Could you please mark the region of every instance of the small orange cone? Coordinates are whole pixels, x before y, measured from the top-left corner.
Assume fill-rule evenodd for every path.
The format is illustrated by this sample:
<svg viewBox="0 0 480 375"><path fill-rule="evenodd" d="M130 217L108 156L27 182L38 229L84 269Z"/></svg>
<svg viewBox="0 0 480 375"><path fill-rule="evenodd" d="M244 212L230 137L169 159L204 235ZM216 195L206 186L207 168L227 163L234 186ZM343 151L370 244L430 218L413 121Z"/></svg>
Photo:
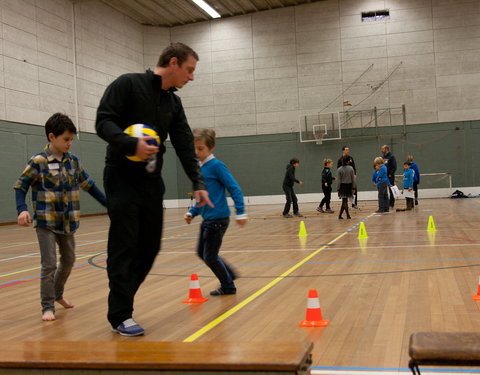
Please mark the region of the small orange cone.
<svg viewBox="0 0 480 375"><path fill-rule="evenodd" d="M480 275L479 278L478 286L477 290L477 294L472 296L472 300L476 301L480 301Z"/></svg>
<svg viewBox="0 0 480 375"><path fill-rule="evenodd" d="M189 298L181 302L186 303L202 303L208 300L208 298L204 298L202 295L198 278L197 274L191 274L191 277L189 293Z"/></svg>
<svg viewBox="0 0 480 375"><path fill-rule="evenodd" d="M324 327L328 326L329 322L328 320L323 320L318 295L316 289L309 290L307 306L306 313L306 320L301 321L299 325L301 327Z"/></svg>

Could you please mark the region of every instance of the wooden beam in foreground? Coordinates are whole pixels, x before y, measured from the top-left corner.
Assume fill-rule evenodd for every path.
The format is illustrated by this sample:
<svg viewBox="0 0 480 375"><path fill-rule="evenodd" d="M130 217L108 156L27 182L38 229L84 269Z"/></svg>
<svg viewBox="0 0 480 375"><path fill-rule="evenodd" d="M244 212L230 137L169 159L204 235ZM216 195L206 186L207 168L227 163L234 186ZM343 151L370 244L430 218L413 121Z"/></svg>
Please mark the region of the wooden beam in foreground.
<svg viewBox="0 0 480 375"><path fill-rule="evenodd" d="M312 343L291 343L257 342L243 343L221 342L198 342L192 343L170 342L99 342L92 341L84 342L78 341L70 342L53 341L51 342L0 342L0 373L5 374L31 375L45 374L45 369L49 369L48 374L67 374L80 371L89 375L99 374L106 375L123 373L134 374L154 370L156 374L199 374L234 374L238 372L244 375L251 374L286 374L305 375L310 373Z"/></svg>

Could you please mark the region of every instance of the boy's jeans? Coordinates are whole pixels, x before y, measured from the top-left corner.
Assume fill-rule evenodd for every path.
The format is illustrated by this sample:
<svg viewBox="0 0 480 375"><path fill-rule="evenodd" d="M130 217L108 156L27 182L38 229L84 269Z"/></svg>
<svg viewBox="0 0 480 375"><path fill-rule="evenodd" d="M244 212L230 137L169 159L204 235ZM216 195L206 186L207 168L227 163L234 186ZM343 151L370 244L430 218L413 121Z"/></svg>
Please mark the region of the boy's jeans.
<svg viewBox="0 0 480 375"><path fill-rule="evenodd" d="M209 267L219 280L223 290L230 291L237 291L233 281L235 274L229 265L219 256L219 252L223 238L229 224L229 218L223 218L221 219L207 219L202 222L200 230L200 234L197 249L197 254L206 264Z"/></svg>
<svg viewBox="0 0 480 375"><path fill-rule="evenodd" d="M388 212L389 210L388 186L388 183L386 180L385 182L378 184L377 183L378 195L379 210L384 212Z"/></svg>
<svg viewBox="0 0 480 375"><path fill-rule="evenodd" d="M41 255L41 283L40 292L41 296L42 312L49 311L55 311L54 302L63 298L64 287L75 261L75 243L73 234L59 234L45 228L37 227L36 229ZM56 244L59 246L60 261L57 269Z"/></svg>

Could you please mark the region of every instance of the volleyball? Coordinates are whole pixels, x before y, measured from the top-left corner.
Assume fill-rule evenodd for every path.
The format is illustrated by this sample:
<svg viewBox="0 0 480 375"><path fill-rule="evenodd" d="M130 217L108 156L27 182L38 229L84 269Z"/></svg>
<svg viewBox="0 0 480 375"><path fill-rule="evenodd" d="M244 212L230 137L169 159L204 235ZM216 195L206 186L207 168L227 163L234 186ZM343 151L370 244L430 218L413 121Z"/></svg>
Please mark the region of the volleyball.
<svg viewBox="0 0 480 375"><path fill-rule="evenodd" d="M145 136L149 136L154 137L154 139L148 140L147 144L159 147L160 141L159 137L157 133L154 129L147 125L143 124L134 124L127 127L123 132L132 137L137 137L137 138ZM145 162L145 161L136 156L131 156L125 155L130 160L136 162Z"/></svg>

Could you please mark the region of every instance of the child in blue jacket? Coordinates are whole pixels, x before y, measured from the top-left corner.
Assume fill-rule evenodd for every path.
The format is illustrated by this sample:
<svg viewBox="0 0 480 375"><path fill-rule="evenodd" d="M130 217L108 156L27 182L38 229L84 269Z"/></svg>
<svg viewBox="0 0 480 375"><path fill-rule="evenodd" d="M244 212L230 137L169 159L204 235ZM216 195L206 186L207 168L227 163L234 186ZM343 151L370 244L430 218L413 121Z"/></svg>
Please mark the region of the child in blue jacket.
<svg viewBox="0 0 480 375"><path fill-rule="evenodd" d="M200 215L204 218L201 225L197 249L197 254L213 272L220 281L220 287L210 292L212 296L231 294L236 294L236 287L234 283L236 276L232 268L219 256L219 252L223 237L229 225L230 210L228 206L225 190L229 192L234 202L237 216L236 221L238 225L244 226L248 218L245 212L243 194L240 187L229 171L224 163L215 158L212 152L215 146L215 131L211 129L193 129L196 156L199 160L202 173L210 199L214 206L192 207L183 217L189 225L195 216Z"/></svg>
<svg viewBox="0 0 480 375"><path fill-rule="evenodd" d="M375 170L372 177L372 181L374 185L376 185L378 192L378 203L379 207L376 213L385 213L389 212L389 208L388 187L390 184L388 177L387 171L387 167L385 166L384 161L382 157L378 157L374 159L374 168Z"/></svg>
<svg viewBox="0 0 480 375"><path fill-rule="evenodd" d="M411 163L407 161L407 162L404 163L404 171L403 184L404 190L412 191L413 190L414 178L414 174L415 174L413 169L411 169ZM414 198L406 197L406 210L412 210L414 207Z"/></svg>

